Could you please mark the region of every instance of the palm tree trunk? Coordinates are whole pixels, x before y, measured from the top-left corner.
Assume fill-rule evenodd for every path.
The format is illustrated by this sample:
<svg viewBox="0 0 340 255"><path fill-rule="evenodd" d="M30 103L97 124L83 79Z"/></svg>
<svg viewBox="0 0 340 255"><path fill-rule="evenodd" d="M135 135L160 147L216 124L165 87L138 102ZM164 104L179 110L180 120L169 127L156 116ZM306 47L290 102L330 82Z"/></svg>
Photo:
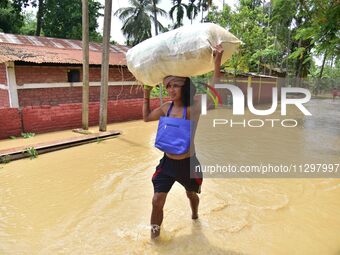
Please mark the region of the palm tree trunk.
<svg viewBox="0 0 340 255"><path fill-rule="evenodd" d="M335 65L335 53L332 57L331 67L332 69Z"/></svg>
<svg viewBox="0 0 340 255"><path fill-rule="evenodd" d="M155 0L153 0L153 6L154 18L155 34L157 37L158 33L158 24L157 15L156 8L156 4Z"/></svg>
<svg viewBox="0 0 340 255"><path fill-rule="evenodd" d="M153 0L153 6L154 18L155 34L157 37L158 33L158 22L157 17L156 6L156 2L157 1ZM162 92L163 94L162 89L162 84L159 84L160 91L159 92L160 105L164 104L163 103Z"/></svg>
<svg viewBox="0 0 340 255"><path fill-rule="evenodd" d="M327 48L326 51L325 51L323 60L320 72L319 78L322 78L324 67L327 56Z"/></svg>

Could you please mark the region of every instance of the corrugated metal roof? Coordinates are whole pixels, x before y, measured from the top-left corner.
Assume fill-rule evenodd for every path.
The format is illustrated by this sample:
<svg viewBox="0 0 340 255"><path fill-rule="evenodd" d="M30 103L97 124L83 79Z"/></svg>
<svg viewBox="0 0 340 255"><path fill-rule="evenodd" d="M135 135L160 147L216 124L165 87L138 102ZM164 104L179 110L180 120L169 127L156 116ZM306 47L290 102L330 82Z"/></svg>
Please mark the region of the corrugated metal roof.
<svg viewBox="0 0 340 255"><path fill-rule="evenodd" d="M82 64L82 41L76 40L65 39L33 36L19 35L0 33L0 63L11 61L20 61L36 63L53 63L76 64ZM110 45L110 65L126 65L126 60L125 55L129 47L121 45ZM102 46L98 43L90 43L90 64L101 64Z"/></svg>

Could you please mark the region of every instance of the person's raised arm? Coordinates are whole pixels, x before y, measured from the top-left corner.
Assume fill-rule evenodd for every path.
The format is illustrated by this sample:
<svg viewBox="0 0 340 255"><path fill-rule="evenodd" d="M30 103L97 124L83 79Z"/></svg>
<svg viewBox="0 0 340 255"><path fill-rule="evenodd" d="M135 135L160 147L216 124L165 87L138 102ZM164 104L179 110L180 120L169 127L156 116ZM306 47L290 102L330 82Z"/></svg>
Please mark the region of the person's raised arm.
<svg viewBox="0 0 340 255"><path fill-rule="evenodd" d="M212 82L212 86L214 86L214 84L218 83L220 79L220 73L221 61L224 50L221 44L219 44L215 46L213 50L214 62L214 73Z"/></svg>
<svg viewBox="0 0 340 255"><path fill-rule="evenodd" d="M213 47L214 66L214 70L213 77L211 81L211 86L214 87L214 84L218 83L220 79L220 69L222 57L224 50L221 44L219 44ZM201 108L201 104L200 100L197 100L196 106L193 114L198 115L200 114ZM208 95L207 100L207 105L214 104L214 102Z"/></svg>
<svg viewBox="0 0 340 255"><path fill-rule="evenodd" d="M165 115L163 110L164 106L168 103L165 103L161 106L151 111L150 106L150 93L152 89L152 87L148 86L144 86L144 90L143 109L143 120L146 122L156 120L158 120L160 117Z"/></svg>

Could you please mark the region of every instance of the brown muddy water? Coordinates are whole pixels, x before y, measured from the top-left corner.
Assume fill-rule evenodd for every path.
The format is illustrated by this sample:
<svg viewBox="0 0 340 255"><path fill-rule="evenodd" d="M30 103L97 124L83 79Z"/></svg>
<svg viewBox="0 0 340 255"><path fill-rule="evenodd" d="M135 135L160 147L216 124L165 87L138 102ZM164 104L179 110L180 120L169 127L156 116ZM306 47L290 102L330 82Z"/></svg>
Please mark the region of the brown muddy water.
<svg viewBox="0 0 340 255"><path fill-rule="evenodd" d="M206 178L203 182L198 221L191 220L190 207L183 188L177 182L170 192L165 205L164 218L160 240L154 243L149 240L149 221L153 191L151 177L162 154L153 147L158 122L134 121L110 125L109 130L122 130L123 134L116 138L41 155L35 160L25 159L0 166L0 254L250 254L340 254L340 178ZM201 118L196 139L197 155L202 164L212 159L221 160L219 152L223 150L224 160L236 164L255 164L261 162L287 163L292 162L308 163L313 162L340 163L340 100L323 99L310 101L306 106L314 116L305 117L295 109L289 109L292 116L299 120L297 127L291 128L234 128L222 127L212 130L208 119L217 114L216 109ZM75 136L69 131L38 135L34 138L0 141L0 149ZM222 109L224 115L231 119L231 109ZM247 111L246 117L251 117Z"/></svg>

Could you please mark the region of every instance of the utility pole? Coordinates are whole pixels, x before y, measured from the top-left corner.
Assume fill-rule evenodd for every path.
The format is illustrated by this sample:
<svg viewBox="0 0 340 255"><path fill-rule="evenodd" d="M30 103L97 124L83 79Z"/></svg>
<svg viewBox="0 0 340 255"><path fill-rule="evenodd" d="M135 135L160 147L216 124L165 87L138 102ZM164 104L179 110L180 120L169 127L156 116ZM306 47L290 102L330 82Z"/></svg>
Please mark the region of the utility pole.
<svg viewBox="0 0 340 255"><path fill-rule="evenodd" d="M112 0L105 0L104 20L102 52L102 57L101 76L100 105L99 128L100 131L106 131L107 125L107 111L108 93L108 89L109 67L110 44L111 17L112 5Z"/></svg>
<svg viewBox="0 0 340 255"><path fill-rule="evenodd" d="M82 129L84 130L88 130L88 122L89 116L88 118L89 98L89 23L88 4L88 0L82 0L82 41L83 63L83 77L82 100Z"/></svg>

